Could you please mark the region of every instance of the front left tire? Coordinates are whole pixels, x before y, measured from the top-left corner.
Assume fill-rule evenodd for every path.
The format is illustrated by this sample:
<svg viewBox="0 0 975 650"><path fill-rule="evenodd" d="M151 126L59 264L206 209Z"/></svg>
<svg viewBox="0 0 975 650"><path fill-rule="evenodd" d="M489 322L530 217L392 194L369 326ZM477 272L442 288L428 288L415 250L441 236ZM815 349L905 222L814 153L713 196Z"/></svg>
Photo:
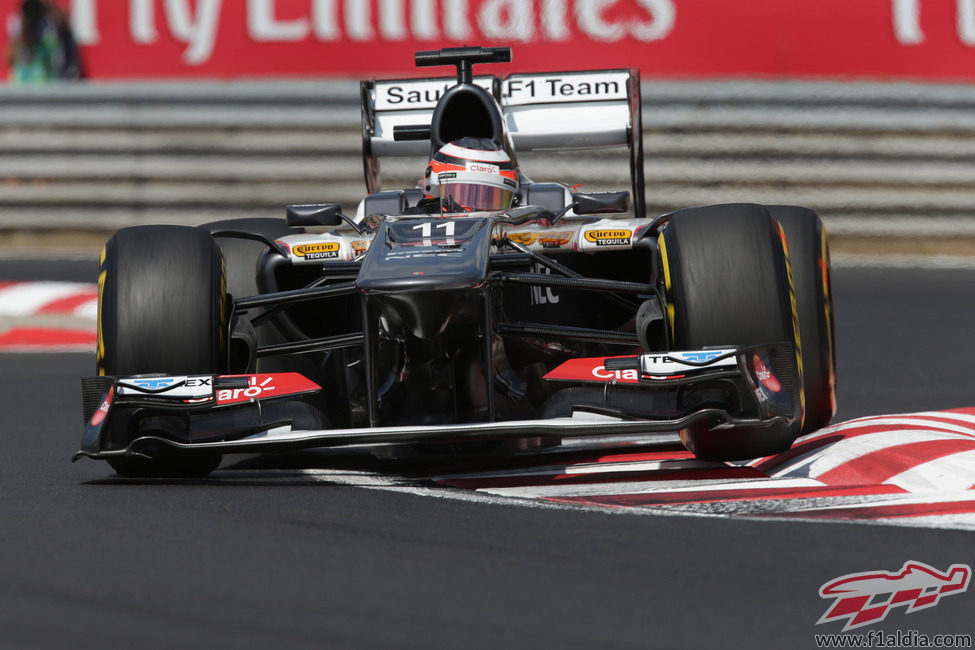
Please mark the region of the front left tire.
<svg viewBox="0 0 975 650"><path fill-rule="evenodd" d="M140 226L119 230L106 244L101 256L98 280L99 297L96 369L99 375L124 376L151 373L171 375L218 374L226 370L228 308L222 255L212 237L205 230L179 226ZM121 475L130 477L185 476L205 476L219 465L221 456L212 452L177 455L160 448L151 458L133 456L112 458L108 462ZM109 432L109 442L112 449L125 448L136 437L157 431L138 428L141 423L115 422ZM165 422L147 418L149 426L164 426Z"/></svg>

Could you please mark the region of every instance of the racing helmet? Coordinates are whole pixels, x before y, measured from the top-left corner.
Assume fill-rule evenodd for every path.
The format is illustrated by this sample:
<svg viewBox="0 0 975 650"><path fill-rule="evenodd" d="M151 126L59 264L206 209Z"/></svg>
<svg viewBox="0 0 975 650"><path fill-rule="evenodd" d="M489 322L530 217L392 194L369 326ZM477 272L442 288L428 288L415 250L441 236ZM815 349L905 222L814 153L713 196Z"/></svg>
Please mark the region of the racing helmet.
<svg viewBox="0 0 975 650"><path fill-rule="evenodd" d="M490 139L465 137L446 144L434 153L426 170L424 185L425 192L432 197L440 197L443 210L449 212L466 211L491 211L507 209L513 205L519 189L518 170L508 154Z"/></svg>

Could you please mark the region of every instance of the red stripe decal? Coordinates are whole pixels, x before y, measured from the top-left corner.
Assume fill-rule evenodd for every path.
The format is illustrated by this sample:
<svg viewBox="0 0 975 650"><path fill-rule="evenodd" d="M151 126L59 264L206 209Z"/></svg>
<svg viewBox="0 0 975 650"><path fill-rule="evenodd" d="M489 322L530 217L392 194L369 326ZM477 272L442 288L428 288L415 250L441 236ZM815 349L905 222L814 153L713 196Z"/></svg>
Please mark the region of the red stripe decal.
<svg viewBox="0 0 975 650"><path fill-rule="evenodd" d="M803 455L834 443L841 441L845 438L844 432L816 438L799 444L784 452L774 456L766 457L757 462L748 463L753 467L766 474L770 474L777 468L782 466Z"/></svg>
<svg viewBox="0 0 975 650"><path fill-rule="evenodd" d="M244 403L257 399L273 398L280 396L291 395L319 390L320 386L299 373L293 372L246 375L229 375L220 377L246 378L248 382L247 388L220 389L216 390L216 402L220 405Z"/></svg>
<svg viewBox="0 0 975 650"><path fill-rule="evenodd" d="M93 348L96 344L96 335L95 331L37 328L16 328L0 335L0 349L19 349L61 347L89 347Z"/></svg>
<svg viewBox="0 0 975 650"><path fill-rule="evenodd" d="M38 310L38 313L72 313L77 307L97 299L97 290L93 290L59 299L46 304Z"/></svg>
<svg viewBox="0 0 975 650"><path fill-rule="evenodd" d="M628 370L606 370L604 364L607 358L617 358L615 357L598 357L596 358L587 358L571 359L565 362L544 376L545 379L554 380L619 383L624 384L635 384L639 382L639 371L634 369Z"/></svg>
<svg viewBox="0 0 975 650"><path fill-rule="evenodd" d="M975 416L975 407L961 407L963 408L949 409L944 412L951 413L965 414L968 415Z"/></svg>
<svg viewBox="0 0 975 650"><path fill-rule="evenodd" d="M750 466L754 467L768 474L772 474L779 467L783 466L801 456L825 446L847 439L878 433L888 433L904 429L923 430L946 433L954 435L965 435L964 432L952 431L939 427L929 421L937 418L922 416L885 416L886 418L895 417L901 419L916 419L917 423L896 425L888 423L877 424L865 420L861 426L851 427L833 431L827 430L821 435L802 442L786 452L749 462ZM938 422L961 427L965 427L965 423L944 419ZM970 433L975 439L975 425Z"/></svg>
<svg viewBox="0 0 975 650"><path fill-rule="evenodd" d="M890 478L919 465L957 453L975 450L975 440L954 439L924 441L898 445L875 451L842 464L814 478L828 485L844 485L882 483Z"/></svg>

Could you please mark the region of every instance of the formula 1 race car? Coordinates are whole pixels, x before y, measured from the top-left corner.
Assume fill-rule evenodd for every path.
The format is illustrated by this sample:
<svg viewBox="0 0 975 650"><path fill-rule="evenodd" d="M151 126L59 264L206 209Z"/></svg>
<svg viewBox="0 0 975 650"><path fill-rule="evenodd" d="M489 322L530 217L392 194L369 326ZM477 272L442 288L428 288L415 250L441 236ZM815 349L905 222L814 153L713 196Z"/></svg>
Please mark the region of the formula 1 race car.
<svg viewBox="0 0 975 650"><path fill-rule="evenodd" d="M77 457L103 459L125 476L203 476L216 468L223 454L277 452L320 447L364 447L387 454L428 449L522 451L558 445L564 438L675 437L701 459L743 459L781 452L800 434L828 425L836 409L829 257L823 224L813 211L802 207L731 204L689 208L650 218L645 215L639 74L628 70L473 76L473 64L510 62L510 49L466 47L416 53L417 66L456 65L457 77L362 82L363 158L368 194L351 218L336 204L290 205L284 219L231 219L198 227L144 226L121 229L107 242L100 259L97 376L82 380L85 431ZM624 147L630 159L631 191L582 193L558 183L532 181L517 167L517 151ZM421 188L381 190L380 159L420 153L429 161Z"/></svg>

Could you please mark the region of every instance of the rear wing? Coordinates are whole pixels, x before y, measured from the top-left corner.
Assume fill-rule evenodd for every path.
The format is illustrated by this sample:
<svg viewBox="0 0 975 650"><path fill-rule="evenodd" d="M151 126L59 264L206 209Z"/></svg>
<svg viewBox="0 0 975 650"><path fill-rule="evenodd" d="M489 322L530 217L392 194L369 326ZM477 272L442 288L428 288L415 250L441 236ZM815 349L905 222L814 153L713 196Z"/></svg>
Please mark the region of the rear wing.
<svg viewBox="0 0 975 650"><path fill-rule="evenodd" d="M487 91L498 102L506 131L515 152L626 147L629 155L633 205L637 219L645 216L640 82L638 70L607 70L514 74L503 77L478 75L471 81ZM381 189L380 159L390 156L429 155L431 146L429 135L424 139L422 129L415 129L404 139L405 128L430 124L439 98L458 82L454 77L398 80L370 80L361 83L363 159L367 189L371 193ZM394 137L395 127L399 127L399 137Z"/></svg>

